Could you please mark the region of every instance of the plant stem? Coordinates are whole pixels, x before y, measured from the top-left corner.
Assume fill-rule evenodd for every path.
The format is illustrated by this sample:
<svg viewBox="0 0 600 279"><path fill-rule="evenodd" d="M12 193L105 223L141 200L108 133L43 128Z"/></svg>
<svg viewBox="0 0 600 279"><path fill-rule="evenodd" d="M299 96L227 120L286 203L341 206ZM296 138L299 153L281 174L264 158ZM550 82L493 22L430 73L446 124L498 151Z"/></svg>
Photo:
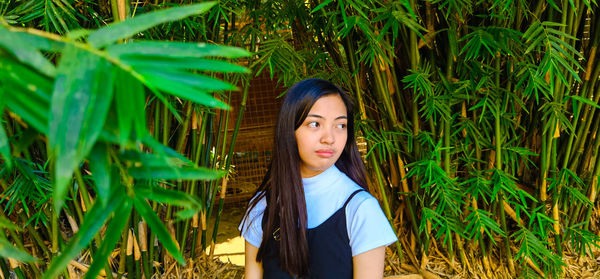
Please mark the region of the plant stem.
<svg viewBox="0 0 600 279"><path fill-rule="evenodd" d="M396 235L397 235L397 231L393 224L393 220L390 209L385 189L385 185L383 176L380 168L374 156L370 156L371 164L375 172L383 205L383 209L386 216ZM399 258L403 259L403 255L400 243L399 241L396 241L396 247Z"/></svg>

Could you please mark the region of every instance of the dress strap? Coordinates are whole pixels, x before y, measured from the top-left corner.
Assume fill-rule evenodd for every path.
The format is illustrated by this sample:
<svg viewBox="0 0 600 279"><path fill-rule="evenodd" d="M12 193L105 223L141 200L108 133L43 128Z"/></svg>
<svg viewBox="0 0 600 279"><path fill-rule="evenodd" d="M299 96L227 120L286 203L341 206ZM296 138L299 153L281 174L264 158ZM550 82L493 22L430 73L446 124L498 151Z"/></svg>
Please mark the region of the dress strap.
<svg viewBox="0 0 600 279"><path fill-rule="evenodd" d="M357 190L351 194L344 204L342 208L345 208L352 198L357 194L362 191L366 191L364 189L360 189L358 190Z"/></svg>

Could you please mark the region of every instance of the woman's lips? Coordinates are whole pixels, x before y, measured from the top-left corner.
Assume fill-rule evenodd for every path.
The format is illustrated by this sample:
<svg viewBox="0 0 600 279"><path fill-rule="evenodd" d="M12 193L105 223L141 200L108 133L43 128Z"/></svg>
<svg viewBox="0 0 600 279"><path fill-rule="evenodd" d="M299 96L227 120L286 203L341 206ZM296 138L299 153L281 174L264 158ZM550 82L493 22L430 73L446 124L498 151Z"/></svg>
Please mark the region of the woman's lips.
<svg viewBox="0 0 600 279"><path fill-rule="evenodd" d="M319 157L325 158L329 158L333 156L334 153L333 150L317 150L316 153Z"/></svg>

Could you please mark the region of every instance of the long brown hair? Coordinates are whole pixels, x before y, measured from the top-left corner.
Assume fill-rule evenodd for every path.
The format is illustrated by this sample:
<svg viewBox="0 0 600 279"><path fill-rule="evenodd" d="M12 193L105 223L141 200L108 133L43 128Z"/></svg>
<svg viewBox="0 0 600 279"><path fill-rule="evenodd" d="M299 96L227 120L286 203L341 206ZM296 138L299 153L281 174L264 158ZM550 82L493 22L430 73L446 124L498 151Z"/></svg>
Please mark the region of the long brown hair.
<svg viewBox="0 0 600 279"><path fill-rule="evenodd" d="M307 79L297 83L290 88L284 99L278 118L275 131L273 155L271 164L261 184L254 195L248 206L248 213L265 196L266 206L264 213L263 234L256 261L261 262L267 250L273 249L268 240L277 226L280 230L280 264L282 269L291 275L299 277L307 277L309 270L309 255L307 237L307 215L304 191L300 171L300 158L295 135L295 131L303 122L315 102L324 95L337 94L341 97L347 109L348 123L348 135L346 144L342 153L335 165L344 173L361 187L366 188L365 168L360 156L355 139L354 127L354 107L347 93L337 86L328 81L320 79ZM261 217L251 221L262 221Z"/></svg>

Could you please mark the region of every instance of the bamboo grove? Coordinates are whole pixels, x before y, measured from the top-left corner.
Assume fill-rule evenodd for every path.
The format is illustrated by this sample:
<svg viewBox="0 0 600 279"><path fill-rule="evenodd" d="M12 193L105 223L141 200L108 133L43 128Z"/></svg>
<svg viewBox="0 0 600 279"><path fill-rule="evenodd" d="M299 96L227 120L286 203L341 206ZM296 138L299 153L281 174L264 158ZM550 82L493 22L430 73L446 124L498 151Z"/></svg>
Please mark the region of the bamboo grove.
<svg viewBox="0 0 600 279"><path fill-rule="evenodd" d="M600 67L596 57L600 38L600 20L595 16L599 11L596 1L354 1L348 0L299 3L261 2L261 15L253 19L264 19L264 26L275 28L257 50L261 60L287 84L307 76L325 77L344 85L352 92L360 107L362 123L360 131L368 143L367 161L387 215L401 236L397 251L404 259L423 269L434 249L444 251L455 269L472 271L475 266L483 266L488 277L494 277L490 261L501 262L513 276L532 277L560 277L564 266L562 258L565 252L589 256L592 246L598 246L597 225L597 191L600 166L598 129L600 125L598 83ZM278 28L292 32L277 32ZM280 15L275 20L270 14Z"/></svg>
<svg viewBox="0 0 600 279"><path fill-rule="evenodd" d="M248 95L249 78L265 70L286 86L308 77L327 78L349 89L360 109L359 133L368 144L366 159L372 189L401 239L393 249L402 260L425 272L429 257L436 251L446 255L454 270L469 273L481 265L488 277L493 277L499 265L514 277L562 277L565 253L587 256L598 243L598 179L600 175L600 109L598 47L600 27L597 1L570 1L354 0L323 1L225 0L188 9L168 9L201 1L142 1L0 0L0 106L3 110L0 134L0 183L3 193L0 240L0 256L12 259L0 263L6 279L10 269L21 277L71 277L72 259L94 260L86 276L93 277L102 271L105 277L139 277L167 271L178 262L191 264L216 237L235 140ZM57 84L73 88L78 82L64 77L80 71L73 63L76 59L89 67L82 75L91 80L106 79L89 86L87 100L58 94ZM242 106L236 116L224 109L233 94L242 94ZM243 48L230 48L207 44L200 49L190 46L199 41ZM208 232L206 222L216 217L215 229ZM47 267L34 260L31 256L52 261ZM77 142L68 141L64 131L75 133ZM80 101L84 111L66 109ZM74 117L85 123L66 125ZM98 97L109 93L113 100Z"/></svg>

